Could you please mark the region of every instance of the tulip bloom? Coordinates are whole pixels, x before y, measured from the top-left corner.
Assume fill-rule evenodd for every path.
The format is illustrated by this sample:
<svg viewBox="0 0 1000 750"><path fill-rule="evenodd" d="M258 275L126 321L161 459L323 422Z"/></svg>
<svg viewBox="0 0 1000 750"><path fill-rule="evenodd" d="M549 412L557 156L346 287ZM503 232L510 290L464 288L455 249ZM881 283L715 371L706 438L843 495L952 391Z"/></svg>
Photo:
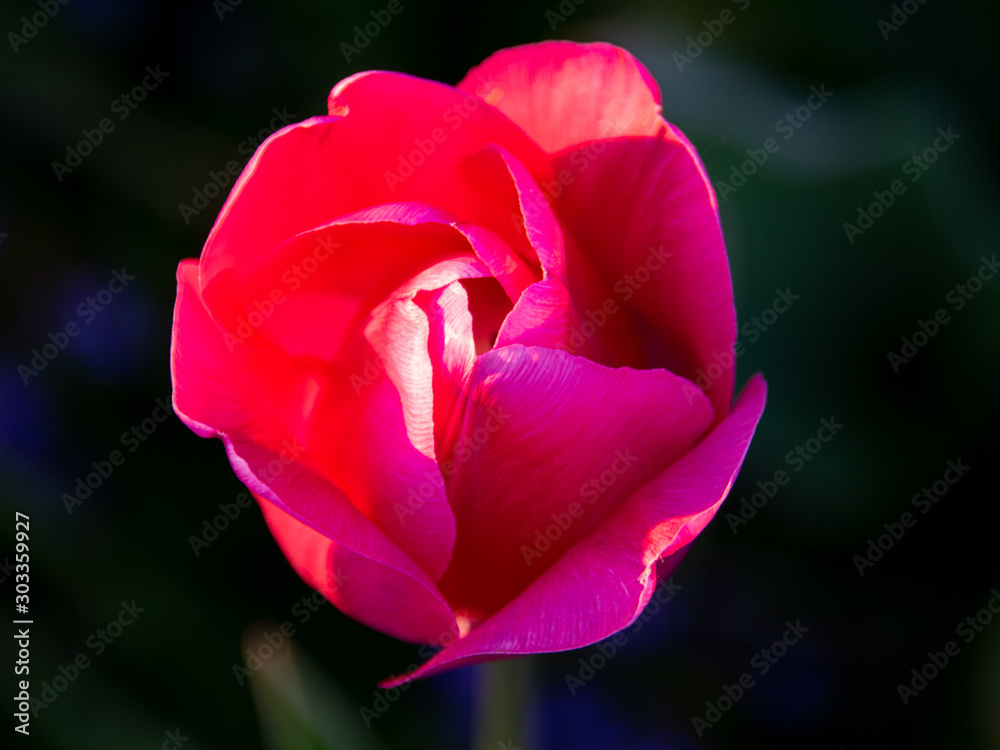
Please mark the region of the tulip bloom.
<svg viewBox="0 0 1000 750"><path fill-rule="evenodd" d="M585 647L626 627L638 617L657 584L657 564L688 544L712 518L732 485L764 406L766 384L754 376L733 406L735 315L730 274L713 191L691 143L661 116L661 93L647 70L626 51L609 45L551 42L498 51L454 87L388 71L359 73L333 87L327 114L284 128L263 142L234 186L198 259L180 262L171 354L175 412L198 435L223 439L233 469L253 494L283 552L302 577L346 614L399 639L445 646L420 668L387 684L490 658Z"/></svg>

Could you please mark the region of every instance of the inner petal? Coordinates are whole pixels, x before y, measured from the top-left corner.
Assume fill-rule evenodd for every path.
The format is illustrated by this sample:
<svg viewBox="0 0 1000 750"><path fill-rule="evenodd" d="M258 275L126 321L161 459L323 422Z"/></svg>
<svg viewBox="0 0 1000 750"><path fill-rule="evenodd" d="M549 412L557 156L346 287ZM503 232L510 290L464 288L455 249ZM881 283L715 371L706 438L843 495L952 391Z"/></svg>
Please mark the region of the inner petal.
<svg viewBox="0 0 1000 750"><path fill-rule="evenodd" d="M512 309L513 304L498 281L493 278L466 278L459 280L468 295L468 309L472 317L473 333L476 355L480 354L493 348L505 319Z"/></svg>
<svg viewBox="0 0 1000 750"><path fill-rule="evenodd" d="M632 493L679 458L699 439L712 420L712 409L703 393L689 382L663 370L612 369L555 349L515 345L492 350L476 357L461 424L448 457L441 465L456 523L456 544L451 560L439 586L454 609L474 619L488 616L506 603L587 534Z"/></svg>

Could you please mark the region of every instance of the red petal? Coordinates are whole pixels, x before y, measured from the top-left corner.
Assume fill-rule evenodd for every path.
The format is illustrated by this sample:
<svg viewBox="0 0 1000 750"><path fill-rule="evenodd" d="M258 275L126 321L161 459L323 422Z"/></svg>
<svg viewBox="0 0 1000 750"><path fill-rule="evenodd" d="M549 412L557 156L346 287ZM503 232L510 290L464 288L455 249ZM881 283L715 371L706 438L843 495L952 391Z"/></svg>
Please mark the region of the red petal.
<svg viewBox="0 0 1000 750"><path fill-rule="evenodd" d="M507 602L593 528L625 498L684 454L701 436L712 420L711 408L699 389L666 371L613 370L557 350L516 346L489 351L476 359L464 421L449 459L441 464L457 526L456 543L451 563L439 585L456 611L478 618L491 613Z"/></svg>
<svg viewBox="0 0 1000 750"><path fill-rule="evenodd" d="M642 64L625 50L606 43L582 44L564 41L549 41L499 51L471 71L457 87L483 98L524 129L542 148L551 153L591 140L622 136L648 136L663 132L664 124L660 116L660 93L656 82Z"/></svg>
<svg viewBox="0 0 1000 750"><path fill-rule="evenodd" d="M655 587L655 565L658 559L671 555L689 543L712 518L728 492L742 462L764 406L767 385L756 375L740 396L732 412L686 456L641 489L585 539L564 554L548 571L505 607L412 673L383 681L382 688L472 663L507 656L574 649L595 643L630 625L638 617Z"/></svg>

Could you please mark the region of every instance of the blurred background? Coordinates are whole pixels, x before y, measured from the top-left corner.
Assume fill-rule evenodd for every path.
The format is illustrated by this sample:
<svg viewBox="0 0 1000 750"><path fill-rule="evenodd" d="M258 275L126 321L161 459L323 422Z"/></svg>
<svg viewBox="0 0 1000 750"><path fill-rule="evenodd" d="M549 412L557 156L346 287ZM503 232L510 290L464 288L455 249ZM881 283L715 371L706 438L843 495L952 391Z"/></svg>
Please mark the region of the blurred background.
<svg viewBox="0 0 1000 750"><path fill-rule="evenodd" d="M719 193L741 327L737 383L762 370L770 383L769 403L731 497L673 575L674 585L605 660L595 648L532 658L531 737L497 741L500 748L1000 748L1000 615L1000 548L995 520L1000 282L989 268L997 251L998 7L984 3L886 2L799 3L756 0L659 3L589 0L462 5L412 0L355 55L343 51L385 2L5 0L0 7L0 457L0 589L8 613L14 601L15 510L30 515L32 694L41 700L24 745L51 748L469 748L475 668L425 680L388 697L374 684L422 659L416 648L362 627L312 596L274 544L258 509L237 504L241 489L218 441L202 441L158 405L169 400L168 348L177 262L198 254L226 193L209 186L233 159L242 167L261 139L288 121L322 113L332 84L361 69L391 69L452 83L498 48L550 38L611 41L627 48L649 67L663 90L664 114L693 140ZM287 622L295 631L256 671L254 659ZM16 651L8 636L0 663L12 697ZM731 701L745 673L754 684ZM14 735L9 708L2 732Z"/></svg>

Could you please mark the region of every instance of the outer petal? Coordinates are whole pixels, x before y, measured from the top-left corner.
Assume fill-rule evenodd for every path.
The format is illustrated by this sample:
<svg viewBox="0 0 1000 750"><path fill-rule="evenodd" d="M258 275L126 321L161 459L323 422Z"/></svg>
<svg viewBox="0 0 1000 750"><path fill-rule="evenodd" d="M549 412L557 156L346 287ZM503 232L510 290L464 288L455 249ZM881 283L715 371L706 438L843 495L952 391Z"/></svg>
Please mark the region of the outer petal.
<svg viewBox="0 0 1000 750"><path fill-rule="evenodd" d="M731 413L691 452L633 495L620 509L606 519L595 531L561 557L559 561L508 605L412 673L384 681L383 688L471 663L506 656L573 649L594 643L630 625L638 616L655 588L654 567L658 559L673 554L693 539L714 515L730 488L742 462L764 406L767 388L761 377L753 377Z"/></svg>
<svg viewBox="0 0 1000 750"><path fill-rule="evenodd" d="M574 344L569 350L610 366L665 367L706 386L719 420L730 407L733 380L732 347L735 340L735 318L728 266L717 219L715 197L703 168L686 137L661 119L659 89L647 70L626 51L604 43L544 42L500 51L472 70L458 87L479 94L513 120L555 158L552 194L559 220L565 231L572 303L583 326L573 324ZM633 273L644 274L649 253L661 246L675 258L670 268L649 285L634 281ZM556 317L557 294L543 294L533 307L549 321Z"/></svg>
<svg viewBox="0 0 1000 750"><path fill-rule="evenodd" d="M261 377L253 377L254 370L248 368L253 355L239 347L227 348L219 328L205 307L198 284L198 260L184 260L179 264L177 272L178 289L173 318L171 349L171 377L173 385L173 406L180 419L201 437L215 437L221 433L239 432L277 449L287 435L279 426L283 424L280 408L266 396L268 371L258 372ZM247 402L255 402L256 408L250 412L243 410Z"/></svg>
<svg viewBox="0 0 1000 750"><path fill-rule="evenodd" d="M564 41L550 41L501 50L473 69L457 87L478 94L523 128L547 152L552 153L592 140L621 136L646 136L663 133L665 125L660 117L660 93L656 82L645 68L627 51L606 43L582 44Z"/></svg>
<svg viewBox="0 0 1000 750"><path fill-rule="evenodd" d="M641 345L645 364L635 366L664 367L704 387L720 420L729 410L732 398L736 325L730 272L713 196L691 147L680 136L626 139L607 142L600 151L584 148L563 153L556 158L557 168L573 169L575 157L585 158L586 169L577 169L554 207L577 263L570 265L570 295L579 310L597 312L612 300L621 312L613 313L579 352L597 361L605 361L606 351L624 351L619 342L628 339Z"/></svg>
<svg viewBox="0 0 1000 750"><path fill-rule="evenodd" d="M215 277L253 267L271 248L288 237L367 207L392 202L420 201L435 205L459 218L496 231L518 252L517 237L509 220L510 210L478 192L459 169L464 158L495 142L511 151L536 174L548 173L548 162L541 150L515 124L478 98L446 85L396 73L371 72L355 75L339 83L329 95L330 117L317 117L283 129L265 141L236 182L204 247L202 277L206 297L214 310Z"/></svg>
<svg viewBox="0 0 1000 750"><path fill-rule="evenodd" d="M490 276L480 257L495 258L511 254L506 244L491 232L459 223L441 210L416 203L382 205L352 214L299 234L273 248L241 282L234 276L216 282L216 316L224 308L231 332L243 336L234 321L254 321L258 327L245 339L248 344L261 339L279 352L271 368L283 363L298 369L272 390L287 401L287 423L292 434L306 446L311 467L331 481L437 580L447 564L455 534L443 482L435 462L432 365L428 352L428 321L411 299L423 289L438 289L458 279Z"/></svg>
<svg viewBox="0 0 1000 750"><path fill-rule="evenodd" d="M666 371L613 370L557 350L516 345L479 355L474 368L463 425L449 458L441 464L457 526L455 550L440 587L456 611L475 620L496 611L590 531L625 498L679 458L702 436L712 420L712 411L700 389Z"/></svg>
<svg viewBox="0 0 1000 750"><path fill-rule="evenodd" d="M179 416L201 436L222 436L230 450L230 457L244 481L259 477L276 455L292 451L296 469L327 481L324 492L339 499L344 492L367 520L373 532L379 529L409 556L411 567L436 581L448 561L454 537L454 523L434 457L413 444L409 432L419 433L419 424L406 425L406 412L395 387L382 369L358 370L358 377L365 376L366 387L357 389L345 373L313 360L286 356L257 336L229 348L223 332L215 325L198 293L196 262L183 262L179 270L171 359L175 407ZM254 490L282 504L322 532L323 505L306 496L305 484L290 482L279 497ZM400 518L394 503L406 502L408 490L426 486L422 513L414 519ZM343 449L332 464L326 451L341 432ZM372 362L380 358L366 341L359 344ZM349 405L333 415L329 410L345 402Z"/></svg>
<svg viewBox="0 0 1000 750"><path fill-rule="evenodd" d="M358 551L318 531L277 506L257 496L267 524L292 566L308 585L319 591L343 613L368 626L402 640L419 643L440 642L445 633L458 634L458 627L444 601L419 578L385 564L383 552L376 543L373 550ZM344 539L347 524L342 524L336 532ZM372 539L365 529L357 537Z"/></svg>
<svg viewBox="0 0 1000 750"><path fill-rule="evenodd" d="M459 629L449 608L432 583L397 547L359 513L342 494L323 480L294 463L278 475L265 475L263 481L249 466L266 466L277 458L253 444L233 442L226 439L229 454L237 473L252 491L260 504L267 523L290 563L309 585L318 590L343 612L361 622L400 639L416 642L440 640L443 632L459 633ZM291 499L287 504L280 498Z"/></svg>
<svg viewBox="0 0 1000 750"><path fill-rule="evenodd" d="M372 310L391 295L403 296L419 288L436 288L458 278L490 275L485 265L476 258L477 253L490 257L510 252L505 243L485 229L474 235L443 210L419 202L376 205L338 218L286 238L244 268L208 280L203 258L200 275L204 296L216 321L238 337L247 338L238 328L239 319L254 321L253 335L262 335L293 356L308 355L327 361L333 361L352 336L358 334ZM205 292L205 283L211 283L213 294Z"/></svg>

